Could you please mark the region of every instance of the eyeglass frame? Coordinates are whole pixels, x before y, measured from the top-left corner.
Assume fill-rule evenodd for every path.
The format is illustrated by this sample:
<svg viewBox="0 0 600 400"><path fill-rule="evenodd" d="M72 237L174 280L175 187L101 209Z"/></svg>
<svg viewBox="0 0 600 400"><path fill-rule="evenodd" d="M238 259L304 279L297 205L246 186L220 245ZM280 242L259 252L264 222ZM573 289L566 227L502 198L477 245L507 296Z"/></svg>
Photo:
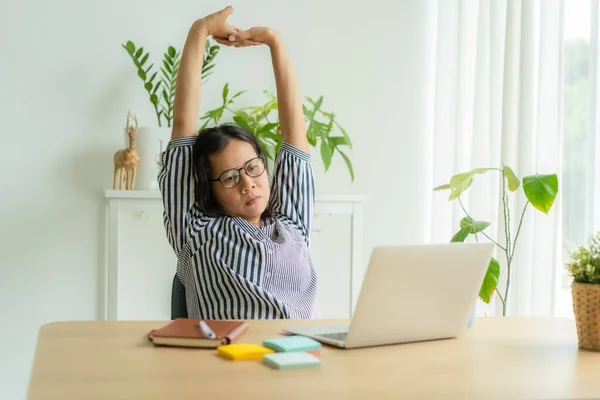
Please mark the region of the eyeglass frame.
<svg viewBox="0 0 600 400"><path fill-rule="evenodd" d="M237 169L235 168L231 168L224 171L215 179L209 179L210 182L214 182L218 181L225 189L232 189L238 186L241 181L241 172L243 169L248 177L256 178L260 176L265 173L266 169L267 169L266 160L264 156L257 156L245 162L243 166ZM226 187L221 180L222 175L230 171L237 171L239 178L234 186L230 187ZM257 159L261 160L263 165L263 171L259 174L254 176L254 175L249 174L246 168L247 164Z"/></svg>

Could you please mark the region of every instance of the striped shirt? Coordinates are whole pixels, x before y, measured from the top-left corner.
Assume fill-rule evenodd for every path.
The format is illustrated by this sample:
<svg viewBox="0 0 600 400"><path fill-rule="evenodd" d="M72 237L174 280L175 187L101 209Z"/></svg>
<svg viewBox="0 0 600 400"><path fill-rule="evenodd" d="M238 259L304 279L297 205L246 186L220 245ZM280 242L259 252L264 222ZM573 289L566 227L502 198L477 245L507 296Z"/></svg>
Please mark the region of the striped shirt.
<svg viewBox="0 0 600 400"><path fill-rule="evenodd" d="M171 139L163 155L158 180L164 207L164 221L167 237L177 256L177 274L185 286L187 310L189 318L228 319L320 318L316 303L317 279L309 250L310 231L314 201L314 180L309 154L287 143L283 143L275 159L271 195L274 199L275 218L264 219L260 228L242 218L225 216L207 217L194 202L195 184L192 161L192 152L196 137Z"/></svg>

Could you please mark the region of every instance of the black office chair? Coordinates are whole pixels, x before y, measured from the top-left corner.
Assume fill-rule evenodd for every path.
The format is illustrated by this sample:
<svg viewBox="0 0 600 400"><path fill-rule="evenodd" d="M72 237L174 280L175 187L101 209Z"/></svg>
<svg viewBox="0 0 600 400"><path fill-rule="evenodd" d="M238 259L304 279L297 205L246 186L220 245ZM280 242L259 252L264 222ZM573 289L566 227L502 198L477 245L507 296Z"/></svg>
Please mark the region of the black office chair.
<svg viewBox="0 0 600 400"><path fill-rule="evenodd" d="M186 300L185 287L176 273L173 280L172 288L171 307L171 319L173 320L177 318L188 318L187 308L186 304Z"/></svg>

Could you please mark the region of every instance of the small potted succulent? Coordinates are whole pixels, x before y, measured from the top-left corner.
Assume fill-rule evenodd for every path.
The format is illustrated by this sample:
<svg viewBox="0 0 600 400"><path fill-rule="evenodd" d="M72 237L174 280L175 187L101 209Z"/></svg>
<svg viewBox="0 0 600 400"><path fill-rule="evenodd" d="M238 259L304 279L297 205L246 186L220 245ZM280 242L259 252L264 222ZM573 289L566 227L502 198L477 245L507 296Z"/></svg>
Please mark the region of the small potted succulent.
<svg viewBox="0 0 600 400"><path fill-rule="evenodd" d="M566 264L566 268L568 272L573 278L572 288L573 306L577 330L579 347L587 350L600 351L600 230L596 234L589 239L587 244L569 252L570 258Z"/></svg>

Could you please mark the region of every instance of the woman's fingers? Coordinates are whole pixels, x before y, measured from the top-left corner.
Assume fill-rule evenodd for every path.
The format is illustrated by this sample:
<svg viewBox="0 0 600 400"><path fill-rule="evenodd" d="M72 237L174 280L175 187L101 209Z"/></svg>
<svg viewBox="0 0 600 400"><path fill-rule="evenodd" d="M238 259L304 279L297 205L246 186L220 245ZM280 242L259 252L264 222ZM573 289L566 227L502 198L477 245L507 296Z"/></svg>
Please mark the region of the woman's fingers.
<svg viewBox="0 0 600 400"><path fill-rule="evenodd" d="M232 47L230 46L237 47L245 47L262 45L263 43L258 41L248 40L243 40L231 41L228 39L220 37L214 36L213 35L213 39L218 43L225 46Z"/></svg>
<svg viewBox="0 0 600 400"><path fill-rule="evenodd" d="M227 39L222 38L214 36L213 35L213 39L218 43L222 45L230 47L234 45L235 43L236 42L232 42Z"/></svg>
<svg viewBox="0 0 600 400"><path fill-rule="evenodd" d="M221 39L219 40L230 42L229 37L238 33L242 31L240 30L242 29L233 26L229 27L229 31L230 31L228 35L224 36L213 35L213 39Z"/></svg>

